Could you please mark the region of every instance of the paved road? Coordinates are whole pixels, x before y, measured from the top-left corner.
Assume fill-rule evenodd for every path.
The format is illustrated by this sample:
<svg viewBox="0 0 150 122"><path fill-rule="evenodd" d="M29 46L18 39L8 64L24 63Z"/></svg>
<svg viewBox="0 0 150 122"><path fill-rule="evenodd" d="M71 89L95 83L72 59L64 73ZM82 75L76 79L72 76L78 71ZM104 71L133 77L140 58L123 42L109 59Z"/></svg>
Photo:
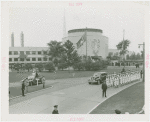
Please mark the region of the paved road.
<svg viewBox="0 0 150 122"><path fill-rule="evenodd" d="M67 81L62 81L62 80L52 88L37 92L29 94L25 97L20 97L9 101L9 110L10 114L51 114L54 105L59 105L59 113L62 114L86 114L91 111L94 107L105 100L107 99L101 97L102 93L101 89L101 85L89 85L87 82L87 78L74 78L76 79L71 79ZM136 82L117 88L109 88L108 91L108 97L110 97L115 94L124 89L138 82L137 80ZM71 83L72 85L72 86L70 85ZM64 85L63 87L61 86Z"/></svg>

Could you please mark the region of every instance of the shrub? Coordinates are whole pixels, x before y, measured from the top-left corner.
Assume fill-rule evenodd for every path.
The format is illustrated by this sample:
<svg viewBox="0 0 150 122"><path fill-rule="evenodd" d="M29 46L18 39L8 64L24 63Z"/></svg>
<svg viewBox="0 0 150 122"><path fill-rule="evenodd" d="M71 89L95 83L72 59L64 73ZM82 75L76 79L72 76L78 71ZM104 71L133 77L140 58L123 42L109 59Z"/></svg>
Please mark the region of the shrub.
<svg viewBox="0 0 150 122"><path fill-rule="evenodd" d="M67 63L61 63L58 65L58 69L62 69L62 70L66 68L67 68Z"/></svg>
<svg viewBox="0 0 150 122"><path fill-rule="evenodd" d="M56 70L55 69L54 64L51 62L47 63L46 63L44 67L45 67L46 70L49 70L49 72L52 71Z"/></svg>
<svg viewBox="0 0 150 122"><path fill-rule="evenodd" d="M85 63L79 62L80 63L75 63L73 66L73 68L76 70L80 70L78 71L83 70L85 69Z"/></svg>
<svg viewBox="0 0 150 122"><path fill-rule="evenodd" d="M43 64L41 63L37 64L36 63L35 67L38 68L38 69L40 73L43 69Z"/></svg>

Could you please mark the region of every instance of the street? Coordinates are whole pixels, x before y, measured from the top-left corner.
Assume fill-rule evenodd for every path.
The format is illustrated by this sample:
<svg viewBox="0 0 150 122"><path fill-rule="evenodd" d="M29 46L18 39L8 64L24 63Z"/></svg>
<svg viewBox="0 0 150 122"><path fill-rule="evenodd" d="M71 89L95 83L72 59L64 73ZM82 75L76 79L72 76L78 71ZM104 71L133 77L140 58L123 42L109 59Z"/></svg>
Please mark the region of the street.
<svg viewBox="0 0 150 122"><path fill-rule="evenodd" d="M9 113L12 114L51 114L53 109L53 105L58 105L58 109L60 114L86 114L90 112L95 106L106 100L106 98L102 98L102 96L101 85L97 85L93 84L94 85L89 85L87 82L87 77L83 77L85 78L80 78L68 79L68 81L64 79L64 82L63 80L57 81L60 83L54 84L52 88L48 88L44 90L28 94L24 97L19 97L14 99L10 99L9 104ZM107 94L108 98L119 92L124 89L134 84L139 82L140 81L136 81L134 82L129 84L118 88L109 88Z"/></svg>

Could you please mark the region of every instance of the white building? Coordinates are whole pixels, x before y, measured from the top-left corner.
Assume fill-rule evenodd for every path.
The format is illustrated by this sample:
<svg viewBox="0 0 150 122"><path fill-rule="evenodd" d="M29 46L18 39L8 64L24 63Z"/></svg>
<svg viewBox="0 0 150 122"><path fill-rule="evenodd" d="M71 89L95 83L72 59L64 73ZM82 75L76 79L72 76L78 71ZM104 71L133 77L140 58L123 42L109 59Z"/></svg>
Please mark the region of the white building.
<svg viewBox="0 0 150 122"><path fill-rule="evenodd" d="M33 64L40 63L45 63L51 60L50 57L49 57L45 55L47 53L48 47L9 47L9 64L12 65L10 64L20 63L24 64L25 63L29 63ZM26 58L27 59L21 58L20 58L20 54L23 58L24 55Z"/></svg>
<svg viewBox="0 0 150 122"><path fill-rule="evenodd" d="M78 54L82 56L82 55L86 55L86 43L85 41L81 47L77 49L77 43L85 33L86 30L87 49L87 56L98 56L104 58L102 59L106 59L106 58L108 54L108 37L107 37L103 35L103 31L99 29L87 28L83 28L85 29L77 29L69 30L68 33L68 37L63 38L63 42L67 41L65 40L70 40L74 45L78 52Z"/></svg>

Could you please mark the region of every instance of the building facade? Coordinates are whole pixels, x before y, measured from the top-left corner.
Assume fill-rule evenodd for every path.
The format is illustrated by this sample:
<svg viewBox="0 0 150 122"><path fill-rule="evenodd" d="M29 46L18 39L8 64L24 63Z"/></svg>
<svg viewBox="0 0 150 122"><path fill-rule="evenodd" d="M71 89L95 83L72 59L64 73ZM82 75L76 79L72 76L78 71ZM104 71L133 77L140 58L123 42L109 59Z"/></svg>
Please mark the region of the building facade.
<svg viewBox="0 0 150 122"><path fill-rule="evenodd" d="M46 62L51 61L50 57L45 54L49 53L46 51L48 51L48 47L9 47L9 64L10 66L15 64L18 63L23 64L28 63L32 64L41 63L48 63Z"/></svg>
<svg viewBox="0 0 150 122"><path fill-rule="evenodd" d="M108 54L108 37L107 37L103 35L103 31L99 29L87 28L83 28L85 29L77 29L69 30L68 33L68 37L63 38L63 42L67 41L65 40L70 40L74 45L77 50L78 54L82 56L82 55L86 55L86 49L87 51L87 56L98 56L104 58L102 59L106 59L106 58ZM86 32L86 36L87 44L86 46L86 40L80 48L77 48L77 43L82 37ZM87 50L86 48L87 46Z"/></svg>

